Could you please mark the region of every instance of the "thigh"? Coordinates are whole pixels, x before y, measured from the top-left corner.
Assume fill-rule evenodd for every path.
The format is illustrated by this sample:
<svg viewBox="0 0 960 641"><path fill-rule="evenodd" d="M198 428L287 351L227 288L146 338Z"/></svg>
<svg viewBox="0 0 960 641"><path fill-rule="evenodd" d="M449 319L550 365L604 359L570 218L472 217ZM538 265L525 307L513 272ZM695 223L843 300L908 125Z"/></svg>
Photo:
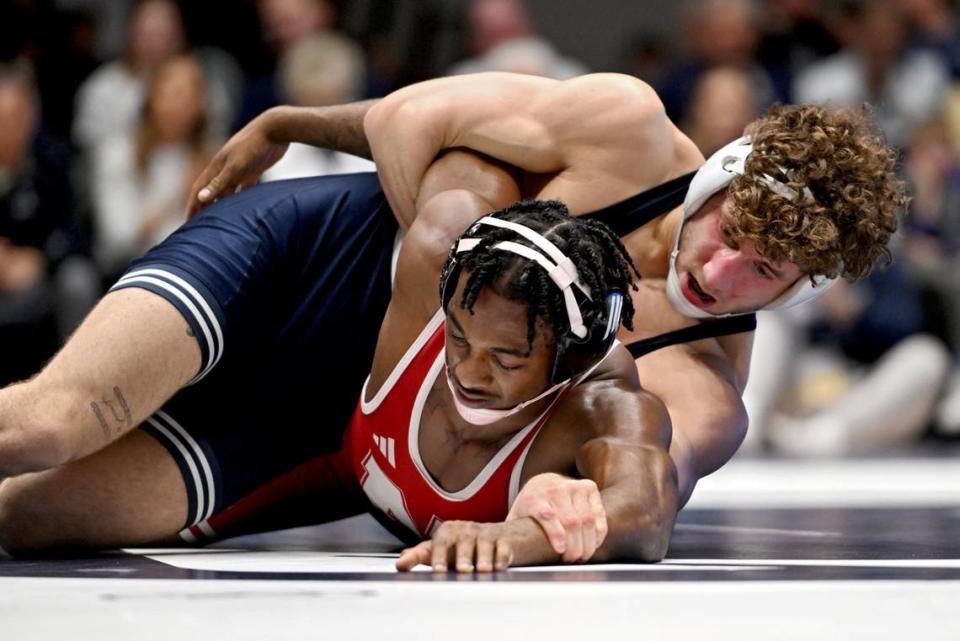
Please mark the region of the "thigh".
<svg viewBox="0 0 960 641"><path fill-rule="evenodd" d="M196 373L200 363L200 352L181 314L163 298L145 290L124 290L107 295L94 309L63 348L35 379L18 392L31 398L40 413L54 418L40 422L57 422L65 432L70 459L77 459L92 453L123 436L151 415Z"/></svg>
<svg viewBox="0 0 960 641"><path fill-rule="evenodd" d="M254 531L270 530L330 520L353 508L358 494L349 461L340 442L344 427L327 421L329 415L339 413L338 405L357 404L339 398L322 413L309 411L307 402L279 393L291 385L289 377L278 374L267 378L245 367L230 367L195 386L184 389L145 422L142 429L163 445L179 470L186 496L186 518L180 524L182 540L191 544Z"/></svg>
<svg viewBox="0 0 960 641"><path fill-rule="evenodd" d="M11 553L27 554L36 551L78 548L106 548L174 541L186 517L186 496L181 475L174 460L156 440L141 430L135 430L95 454L53 469L9 478L0 485L0 543Z"/></svg>

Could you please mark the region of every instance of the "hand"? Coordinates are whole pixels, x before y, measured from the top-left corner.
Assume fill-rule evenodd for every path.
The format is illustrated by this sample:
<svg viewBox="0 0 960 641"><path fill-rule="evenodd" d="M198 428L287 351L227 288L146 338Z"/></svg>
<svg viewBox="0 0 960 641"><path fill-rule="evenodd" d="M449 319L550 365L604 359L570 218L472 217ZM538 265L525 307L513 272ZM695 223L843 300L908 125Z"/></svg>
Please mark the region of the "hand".
<svg viewBox="0 0 960 641"><path fill-rule="evenodd" d="M429 565L437 573L447 572L451 566L460 573L503 571L513 563L515 556L516 535L512 526L506 523L479 523L467 521L450 521L440 524L432 538L402 552L396 564L397 571L409 571L418 565Z"/></svg>
<svg viewBox="0 0 960 641"><path fill-rule="evenodd" d="M235 134L213 158L193 183L188 194L186 217L191 218L204 207L227 195L256 183L264 172L284 155L289 143L273 141L270 136L271 112L267 111L256 118Z"/></svg>
<svg viewBox="0 0 960 641"><path fill-rule="evenodd" d="M533 517L546 534L555 552L560 555L565 563L585 562L590 559L604 540L608 531L606 516L599 490L595 482L588 479L575 480L553 473L543 473L530 478L519 493L507 517L507 522L524 517Z"/></svg>

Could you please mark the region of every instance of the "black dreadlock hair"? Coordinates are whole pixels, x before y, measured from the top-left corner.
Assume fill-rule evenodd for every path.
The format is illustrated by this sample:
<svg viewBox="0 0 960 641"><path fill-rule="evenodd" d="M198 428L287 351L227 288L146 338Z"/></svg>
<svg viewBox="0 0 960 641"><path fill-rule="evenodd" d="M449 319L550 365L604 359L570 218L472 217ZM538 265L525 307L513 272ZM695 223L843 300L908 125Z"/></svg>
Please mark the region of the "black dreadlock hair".
<svg viewBox="0 0 960 641"><path fill-rule="evenodd" d="M589 301L574 287L581 310L603 308L606 293L618 292L624 295L620 321L631 330L634 309L628 289L637 289L633 276L641 277L619 237L605 223L571 216L566 206L560 201L527 200L519 202L487 215L518 223L535 230L556 245L575 265L581 282L588 286L593 299ZM481 290L490 286L499 296L528 304L528 345L532 347L537 319L544 319L558 337L571 330L562 293L541 266L516 254L492 248L499 242L507 240L528 246L541 253L530 241L510 230L486 225L472 225L460 236L482 239L471 251L457 255L456 250L459 238L450 251L441 273L440 284L441 299L456 256L461 271L469 276L458 305L471 313Z"/></svg>

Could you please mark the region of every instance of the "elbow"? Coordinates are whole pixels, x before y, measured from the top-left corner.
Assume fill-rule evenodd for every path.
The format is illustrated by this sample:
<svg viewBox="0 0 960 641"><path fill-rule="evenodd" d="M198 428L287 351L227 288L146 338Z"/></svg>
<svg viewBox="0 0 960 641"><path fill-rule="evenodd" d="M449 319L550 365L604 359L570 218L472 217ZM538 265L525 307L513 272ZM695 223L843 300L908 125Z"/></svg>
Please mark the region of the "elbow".
<svg viewBox="0 0 960 641"><path fill-rule="evenodd" d="M393 133L401 132L408 133L414 129L421 129L416 125L423 122L430 122L425 101L406 96L405 91L401 90L391 94L375 103L365 114L363 120L363 129L371 150L375 150L377 143L386 139Z"/></svg>
<svg viewBox="0 0 960 641"><path fill-rule="evenodd" d="M65 430L43 425L32 425L0 430L0 478L57 467L71 460L72 450L64 434Z"/></svg>
<svg viewBox="0 0 960 641"><path fill-rule="evenodd" d="M393 110L393 104L389 96L374 104L363 117L363 126L364 134L372 147L373 143L384 129L388 121Z"/></svg>
<svg viewBox="0 0 960 641"><path fill-rule="evenodd" d="M636 515L632 522L619 538L619 544L614 551L614 556L635 562L652 563L658 562L664 559L667 553L676 517L676 510L663 509Z"/></svg>
<svg viewBox="0 0 960 641"><path fill-rule="evenodd" d="M0 402L0 478L57 467L77 457L66 421L56 417L47 406L34 407L28 402L20 403ZM8 394L24 391L33 383L24 383L2 391ZM7 398L0 401L11 401ZM21 398L29 396L25 393Z"/></svg>

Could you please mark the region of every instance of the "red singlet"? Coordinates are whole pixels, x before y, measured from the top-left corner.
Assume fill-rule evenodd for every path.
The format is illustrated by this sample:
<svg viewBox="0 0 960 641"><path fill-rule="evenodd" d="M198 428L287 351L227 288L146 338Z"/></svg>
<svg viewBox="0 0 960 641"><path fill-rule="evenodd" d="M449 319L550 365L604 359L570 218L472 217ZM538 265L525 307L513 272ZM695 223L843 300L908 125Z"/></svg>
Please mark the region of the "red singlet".
<svg viewBox="0 0 960 641"><path fill-rule="evenodd" d="M441 522L448 520L467 520L479 522L495 522L504 520L518 491L521 470L531 444L553 408L569 387L564 387L541 415L514 435L483 469L475 479L459 492L449 492L441 488L428 472L420 457L418 439L423 407L437 376L444 376L444 316L441 309L430 321L391 373L382 387L370 401L366 401L366 383L348 429L349 449L355 474L369 500L384 513L422 537L429 537Z"/></svg>

